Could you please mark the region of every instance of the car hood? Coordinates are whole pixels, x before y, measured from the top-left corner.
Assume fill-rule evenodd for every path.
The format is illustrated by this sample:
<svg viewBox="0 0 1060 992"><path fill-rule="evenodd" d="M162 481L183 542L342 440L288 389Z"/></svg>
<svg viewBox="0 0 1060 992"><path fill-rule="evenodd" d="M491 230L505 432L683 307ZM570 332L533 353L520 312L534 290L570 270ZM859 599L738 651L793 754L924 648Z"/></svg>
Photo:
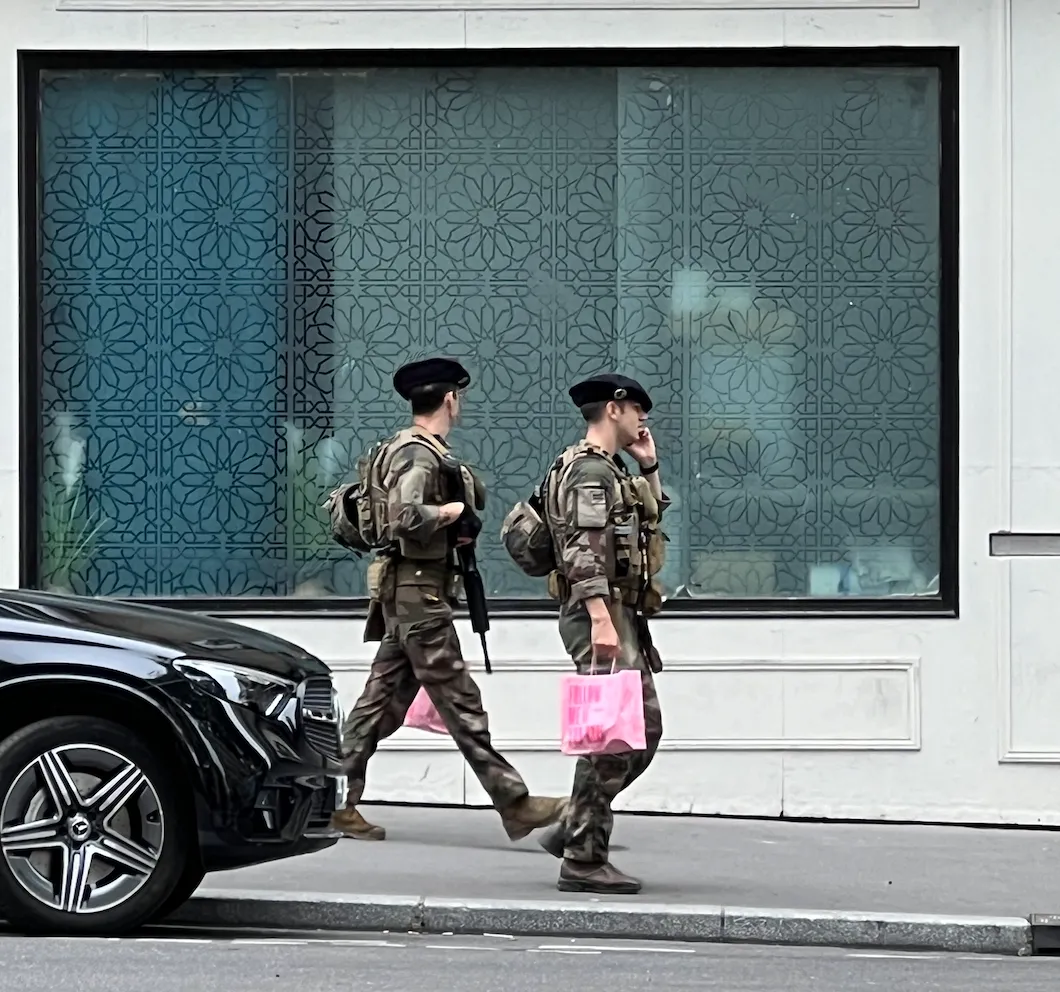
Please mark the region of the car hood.
<svg viewBox="0 0 1060 992"><path fill-rule="evenodd" d="M283 639L240 624L171 609L92 598L20 590L0 592L0 630L6 620L29 621L53 628L55 636L92 643L102 643L115 638L137 642L172 659L181 656L238 664L295 680L314 674L326 674L329 670L326 665L303 649Z"/></svg>

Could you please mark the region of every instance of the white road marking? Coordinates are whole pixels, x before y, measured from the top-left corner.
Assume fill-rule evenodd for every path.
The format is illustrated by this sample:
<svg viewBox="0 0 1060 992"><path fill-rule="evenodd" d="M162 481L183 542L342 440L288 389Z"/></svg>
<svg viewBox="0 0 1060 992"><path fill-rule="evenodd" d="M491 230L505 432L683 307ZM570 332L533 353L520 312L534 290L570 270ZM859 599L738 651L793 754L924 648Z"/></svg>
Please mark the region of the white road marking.
<svg viewBox="0 0 1060 992"><path fill-rule="evenodd" d="M475 945L462 945L452 944L446 945L428 944L423 946L428 949L436 949L448 951L454 950L465 951L475 951L497 953L501 948Z"/></svg>
<svg viewBox="0 0 1060 992"><path fill-rule="evenodd" d="M936 960L942 956L938 953L926 952L851 952L844 955L849 958L880 959L925 960Z"/></svg>
<svg viewBox="0 0 1060 992"><path fill-rule="evenodd" d="M340 942L344 945L368 946L377 947L405 948L409 945L404 942L399 942L380 940L373 940L345 939Z"/></svg>
<svg viewBox="0 0 1060 992"><path fill-rule="evenodd" d="M281 946L306 946L311 942L307 940L287 939L257 938L241 938L239 939L233 939L230 943L238 945L258 945Z"/></svg>
<svg viewBox="0 0 1060 992"><path fill-rule="evenodd" d="M136 942L157 943L190 944L206 944L213 943L213 940L206 938L172 937L145 937L141 938L135 938Z"/></svg>
<svg viewBox="0 0 1060 992"><path fill-rule="evenodd" d="M616 946L598 945L587 945L579 944L574 945L576 949L593 950L598 952L607 953L680 954L696 954L696 950L692 948L654 947ZM555 950L566 949L565 945L539 945L539 950Z"/></svg>
<svg viewBox="0 0 1060 992"><path fill-rule="evenodd" d="M45 936L34 937L34 940L58 942L71 942L76 941L80 943L85 941L112 942L117 942L127 938L115 937L81 937L58 935L43 935ZM10 939L19 937L19 934L5 934L1 939Z"/></svg>
<svg viewBox="0 0 1060 992"><path fill-rule="evenodd" d="M526 953L543 953L556 954L579 955L599 955L603 953L599 950L595 950L544 948L528 948Z"/></svg>
<svg viewBox="0 0 1060 992"><path fill-rule="evenodd" d="M326 943L340 946L394 947L405 948L408 944L402 943L385 941L373 939L341 938L325 938L315 941L317 943Z"/></svg>
<svg viewBox="0 0 1060 992"><path fill-rule="evenodd" d="M314 936L303 939L263 935L240 938L222 935L200 936L169 935L163 936L82 938L62 936L37 938L50 941L114 942L199 945L206 944L219 944L234 948L252 946L295 946L304 947L319 944L351 948L357 947L406 949L410 947L444 951L501 952L505 948L498 944L474 944L403 942L378 939L353 937L333 938ZM575 955L600 955L609 953L644 954L701 954L720 949L727 945L709 944L698 946L641 946L579 943L573 938L567 943L511 948L518 952ZM1010 962L1011 956L960 952L836 949L836 954L849 959L908 960L930 961L955 960L981 962L985 960ZM1049 963L1045 967L1059 967L1058 958L1041 955L1023 959ZM480 935L498 940L518 940L514 935L492 933ZM426 934L415 934L419 938L430 937Z"/></svg>
<svg viewBox="0 0 1060 992"><path fill-rule="evenodd" d="M1011 961L1013 956L996 954L945 952L927 952L849 951L843 955L848 958L872 959L921 960L927 961L948 960L956 960L981 962L985 960L994 961ZM1042 956L1030 956L1029 960L1049 960L1056 961L1056 959Z"/></svg>

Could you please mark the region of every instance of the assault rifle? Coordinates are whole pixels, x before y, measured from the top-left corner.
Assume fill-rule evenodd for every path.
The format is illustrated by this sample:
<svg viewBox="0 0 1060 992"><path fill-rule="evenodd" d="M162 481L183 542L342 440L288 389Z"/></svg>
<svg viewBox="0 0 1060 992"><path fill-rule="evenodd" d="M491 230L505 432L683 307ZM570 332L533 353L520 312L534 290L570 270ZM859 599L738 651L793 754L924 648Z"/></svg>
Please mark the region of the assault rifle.
<svg viewBox="0 0 1060 992"><path fill-rule="evenodd" d="M474 543L482 529L482 523L477 515L475 507L467 502L463 476L459 462L449 457L441 459L442 471L453 499L464 502L465 508L459 519L450 525L448 533L449 542L456 550L460 574L462 578L466 603L473 631L480 636L486 673L493 674L488 652L486 633L490 628L487 603L482 576L478 569Z"/></svg>

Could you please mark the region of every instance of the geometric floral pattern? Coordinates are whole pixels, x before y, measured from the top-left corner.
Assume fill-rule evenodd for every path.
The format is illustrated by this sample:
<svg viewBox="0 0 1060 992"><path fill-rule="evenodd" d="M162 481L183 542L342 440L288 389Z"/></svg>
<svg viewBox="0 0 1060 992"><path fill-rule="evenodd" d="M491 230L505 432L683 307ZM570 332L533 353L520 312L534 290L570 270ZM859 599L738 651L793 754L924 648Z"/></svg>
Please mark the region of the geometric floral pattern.
<svg viewBox="0 0 1060 992"><path fill-rule="evenodd" d="M479 559L491 595L540 600L544 585L519 573L495 540L503 513L533 487L550 458L580 430L565 390L576 379L614 366L646 382L657 405L652 417L672 506L665 582L671 595L698 597L886 596L937 593L939 561L939 112L935 69L630 69L545 67L305 72L66 72L45 74L40 108L40 306L43 431L41 583L83 592L131 596L363 596L363 566L329 542L317 506L369 442L399 425L407 414L389 384L395 366L437 351L464 359L474 378L455 445L485 476L491 493Z"/></svg>

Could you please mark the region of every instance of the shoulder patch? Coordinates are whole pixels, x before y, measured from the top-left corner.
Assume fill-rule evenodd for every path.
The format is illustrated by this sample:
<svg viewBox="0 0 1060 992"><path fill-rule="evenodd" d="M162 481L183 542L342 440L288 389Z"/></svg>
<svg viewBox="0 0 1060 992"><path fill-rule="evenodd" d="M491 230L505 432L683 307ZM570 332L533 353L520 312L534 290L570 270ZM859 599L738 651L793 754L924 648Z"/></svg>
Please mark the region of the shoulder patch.
<svg viewBox="0 0 1060 992"><path fill-rule="evenodd" d="M573 518L572 522L575 528L598 529L605 527L608 521L608 510L607 491L601 486L580 486L573 490L572 508L573 512Z"/></svg>

